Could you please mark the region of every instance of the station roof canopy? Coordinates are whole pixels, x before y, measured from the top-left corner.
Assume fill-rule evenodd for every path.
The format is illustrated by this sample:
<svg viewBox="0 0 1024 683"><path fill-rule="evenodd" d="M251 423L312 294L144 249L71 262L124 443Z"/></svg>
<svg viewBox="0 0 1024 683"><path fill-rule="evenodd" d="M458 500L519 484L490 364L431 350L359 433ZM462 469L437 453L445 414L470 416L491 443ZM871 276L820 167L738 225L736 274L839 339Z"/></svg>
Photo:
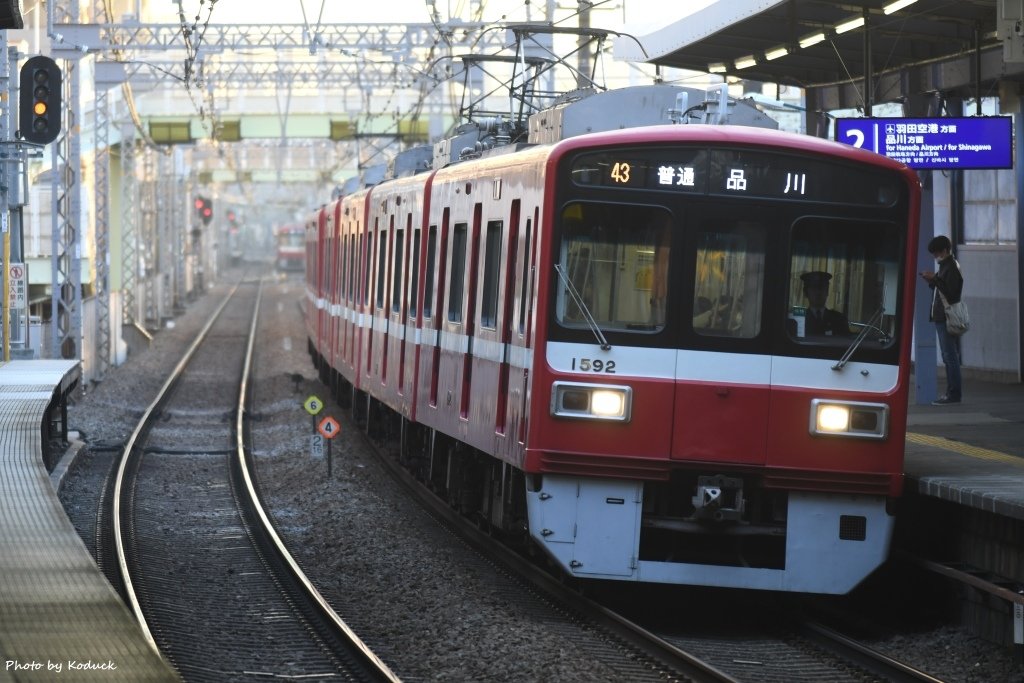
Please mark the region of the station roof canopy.
<svg viewBox="0 0 1024 683"><path fill-rule="evenodd" d="M1024 63L1005 64L997 24L1004 5L1021 5L1018 0L862 0L853 3L830 0L721 0L680 20L632 40L622 36L615 41L615 58L720 74L748 80L783 84L831 93L824 98L834 107L853 105L854 94L843 95L844 88L855 89L867 70L874 75L873 101L892 101L908 92L956 92L968 98L976 90L1003 78L1019 76ZM980 68L975 67L974 57L980 57Z"/></svg>

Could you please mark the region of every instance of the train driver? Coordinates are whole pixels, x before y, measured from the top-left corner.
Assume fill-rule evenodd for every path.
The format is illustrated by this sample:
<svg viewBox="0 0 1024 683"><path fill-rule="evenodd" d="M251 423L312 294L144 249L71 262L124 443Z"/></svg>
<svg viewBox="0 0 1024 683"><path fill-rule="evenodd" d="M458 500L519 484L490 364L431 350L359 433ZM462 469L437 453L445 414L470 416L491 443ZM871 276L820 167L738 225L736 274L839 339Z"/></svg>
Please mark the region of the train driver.
<svg viewBox="0 0 1024 683"><path fill-rule="evenodd" d="M828 308L826 304L832 275L823 271L810 271L799 276L803 282L804 294L808 302L806 317L806 334L810 336L845 336L850 334L849 322L842 312Z"/></svg>

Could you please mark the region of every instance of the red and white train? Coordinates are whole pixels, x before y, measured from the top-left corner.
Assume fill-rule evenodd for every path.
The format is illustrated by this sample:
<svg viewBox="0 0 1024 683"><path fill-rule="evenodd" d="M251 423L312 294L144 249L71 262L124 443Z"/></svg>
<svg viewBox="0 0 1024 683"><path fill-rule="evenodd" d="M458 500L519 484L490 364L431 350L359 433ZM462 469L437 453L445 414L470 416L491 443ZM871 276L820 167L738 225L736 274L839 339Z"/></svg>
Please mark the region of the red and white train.
<svg viewBox="0 0 1024 683"><path fill-rule="evenodd" d="M614 129L535 144L510 145L354 191L315 212L306 227L309 348L323 379L368 427L400 438L402 459L461 510L505 532L526 537L573 577L836 594L849 591L887 559L902 482L920 188L916 173L884 157L830 141L744 126L676 124ZM843 324L823 331L810 321L821 301Z"/></svg>
<svg viewBox="0 0 1024 683"><path fill-rule="evenodd" d="M298 224L286 224L278 226L274 231L275 249L275 268L279 271L304 271L306 260L305 237L305 226Z"/></svg>

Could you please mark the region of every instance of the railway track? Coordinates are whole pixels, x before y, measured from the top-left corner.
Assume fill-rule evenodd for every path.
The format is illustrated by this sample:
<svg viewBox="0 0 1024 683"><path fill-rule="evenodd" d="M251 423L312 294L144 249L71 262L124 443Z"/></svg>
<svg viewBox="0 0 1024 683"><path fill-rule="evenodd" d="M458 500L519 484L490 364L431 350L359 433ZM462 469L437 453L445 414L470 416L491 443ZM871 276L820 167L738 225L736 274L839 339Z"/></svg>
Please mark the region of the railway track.
<svg viewBox="0 0 1024 683"><path fill-rule="evenodd" d="M734 590L723 604L739 606L711 619L703 619L707 611L723 605L679 606L674 616L675 623L684 622L692 626L684 631L644 613L645 606L656 604L650 596L637 602L635 592L628 607L595 596L605 594L601 588L587 588L595 599L583 595L572 582L566 582L504 545L487 530L461 515L403 467L394 456L393 445L368 436L367 443L388 469L434 517L440 520L480 552L519 577L527 585L606 634L631 658L642 663L642 680L668 680L791 683L799 681L830 683L877 681L937 683L941 680L867 647L855 639L813 621L776 613L775 618L751 617ZM642 591L650 594L657 587L645 586Z"/></svg>
<svg viewBox="0 0 1024 683"><path fill-rule="evenodd" d="M322 599L282 545L259 499L250 469L246 414L263 282L248 280L239 283L224 299L144 413L124 448L108 498L122 591L148 637L187 681L252 680L259 677L393 681L398 679L358 638Z"/></svg>

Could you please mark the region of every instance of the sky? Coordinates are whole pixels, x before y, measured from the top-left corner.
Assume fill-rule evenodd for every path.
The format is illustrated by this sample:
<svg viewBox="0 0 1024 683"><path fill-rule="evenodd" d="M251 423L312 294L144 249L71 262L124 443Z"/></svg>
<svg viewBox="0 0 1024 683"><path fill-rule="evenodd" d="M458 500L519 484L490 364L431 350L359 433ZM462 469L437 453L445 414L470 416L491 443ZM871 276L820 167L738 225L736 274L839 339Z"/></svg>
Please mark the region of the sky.
<svg viewBox="0 0 1024 683"><path fill-rule="evenodd" d="M217 0L213 8L212 23L303 23L303 14L308 22L315 24L319 16L324 23L427 23L430 19L426 0L382 0L355 3L351 0L278 0L274 3L255 3L251 0ZM714 2L716 0L686 0L672 4L661 0L596 0L591 21L592 26L616 30L649 22L652 16L657 17L660 24L664 25ZM483 20L488 21L543 21L548 0L486 0ZM150 3L150 11L160 14L152 20L177 22L179 1L190 24L199 12L202 21L207 20L209 0L201 6L199 0L164 0ZM453 16L469 18L470 0L433 0L442 21ZM556 21L568 15L573 0L557 0ZM570 19L568 25L576 25Z"/></svg>

